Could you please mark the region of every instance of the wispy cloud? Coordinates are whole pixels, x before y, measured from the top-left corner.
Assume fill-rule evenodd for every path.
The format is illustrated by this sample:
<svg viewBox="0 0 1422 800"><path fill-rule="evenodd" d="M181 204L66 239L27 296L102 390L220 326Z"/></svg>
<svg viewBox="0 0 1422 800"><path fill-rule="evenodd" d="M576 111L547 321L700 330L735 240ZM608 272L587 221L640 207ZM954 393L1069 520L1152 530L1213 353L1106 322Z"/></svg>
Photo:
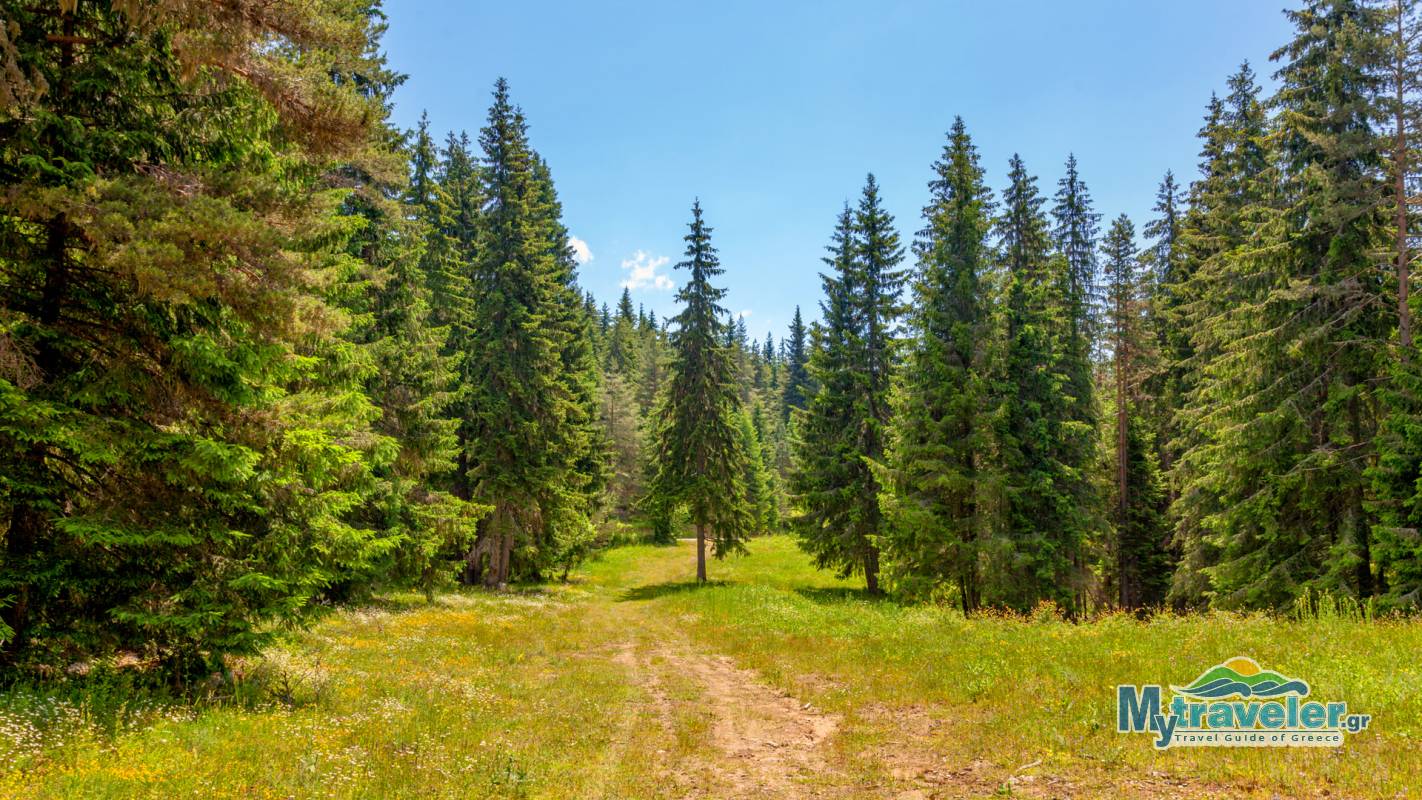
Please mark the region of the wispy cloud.
<svg viewBox="0 0 1422 800"><path fill-rule="evenodd" d="M583 240L575 236L569 236L569 245L573 251L575 260L579 264L585 264L593 259L593 255L587 243Z"/></svg>
<svg viewBox="0 0 1422 800"><path fill-rule="evenodd" d="M664 273L659 273L658 270L666 266L670 260L668 256L653 256L641 250L634 252L633 258L621 260L621 268L629 273L627 278L620 285L630 290L636 290L648 287L658 290L671 290L675 285L672 279Z"/></svg>
<svg viewBox="0 0 1422 800"><path fill-rule="evenodd" d="M745 309L741 311L735 316L742 319L751 317L754 312L750 309Z"/></svg>

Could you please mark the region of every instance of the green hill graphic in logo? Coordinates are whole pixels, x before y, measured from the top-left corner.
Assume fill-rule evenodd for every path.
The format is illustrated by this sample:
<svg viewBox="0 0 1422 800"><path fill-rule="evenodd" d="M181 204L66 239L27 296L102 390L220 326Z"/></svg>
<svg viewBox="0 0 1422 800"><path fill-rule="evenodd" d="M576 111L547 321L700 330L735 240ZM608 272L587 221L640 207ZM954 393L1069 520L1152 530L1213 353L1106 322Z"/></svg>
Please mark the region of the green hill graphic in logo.
<svg viewBox="0 0 1422 800"><path fill-rule="evenodd" d="M1306 681L1287 677L1277 672L1262 669L1258 663L1248 657L1235 657L1204 672L1186 687L1171 687L1174 692L1196 698L1217 699L1237 696L1242 699L1253 697L1269 698L1292 694L1307 696L1310 690Z"/></svg>

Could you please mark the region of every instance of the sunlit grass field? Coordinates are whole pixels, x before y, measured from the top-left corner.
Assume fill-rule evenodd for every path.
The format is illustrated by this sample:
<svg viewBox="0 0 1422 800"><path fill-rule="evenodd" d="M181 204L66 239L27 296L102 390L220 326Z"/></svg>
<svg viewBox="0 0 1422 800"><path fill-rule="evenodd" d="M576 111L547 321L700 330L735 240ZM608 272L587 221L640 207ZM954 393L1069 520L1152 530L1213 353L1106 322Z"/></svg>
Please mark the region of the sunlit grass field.
<svg viewBox="0 0 1422 800"><path fill-rule="evenodd" d="M673 642L692 651L723 655L773 689L840 721L825 749L839 779L806 786L828 797L1151 797L1407 797L1422 784L1422 623L1229 616L1160 617L1144 623L1121 615L1086 624L998 617L966 620L954 610L870 600L854 584L814 570L789 538L753 540L751 556L711 563L712 586L694 587L690 547L620 547L587 566L569 584L502 594L446 593L432 607L416 597L396 596L370 608L341 612L242 668L237 688L214 686L209 701L179 703L123 691L122 681L0 694L0 796L22 798L214 797L451 798L480 797L612 798L726 796L708 738L716 723L718 696L672 669L656 686L639 677L629 654ZM1351 710L1374 715L1371 727L1338 749L1189 749L1155 752L1146 736L1115 733L1114 686L1123 683L1181 684L1235 654L1311 682L1315 699L1348 701Z"/></svg>

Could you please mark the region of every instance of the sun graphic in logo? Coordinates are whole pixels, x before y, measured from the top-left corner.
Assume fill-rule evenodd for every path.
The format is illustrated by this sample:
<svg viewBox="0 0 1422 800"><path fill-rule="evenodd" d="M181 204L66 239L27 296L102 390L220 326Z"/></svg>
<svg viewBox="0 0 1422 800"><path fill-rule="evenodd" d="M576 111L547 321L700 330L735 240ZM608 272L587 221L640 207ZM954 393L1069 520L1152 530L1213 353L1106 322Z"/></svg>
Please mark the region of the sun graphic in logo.
<svg viewBox="0 0 1422 800"><path fill-rule="evenodd" d="M1262 671L1260 665L1252 659L1247 657L1234 657L1222 665L1233 670L1239 675L1246 677L1256 675Z"/></svg>

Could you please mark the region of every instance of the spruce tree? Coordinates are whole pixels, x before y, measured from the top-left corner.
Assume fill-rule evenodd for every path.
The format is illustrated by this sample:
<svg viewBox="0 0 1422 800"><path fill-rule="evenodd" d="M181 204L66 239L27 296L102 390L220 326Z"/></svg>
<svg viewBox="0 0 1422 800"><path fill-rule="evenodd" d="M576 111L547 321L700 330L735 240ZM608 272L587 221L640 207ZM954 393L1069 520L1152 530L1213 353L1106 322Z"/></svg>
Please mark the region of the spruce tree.
<svg viewBox="0 0 1422 800"><path fill-rule="evenodd" d="M866 465L883 462L887 441L887 428L892 412L890 398L892 372L896 359L896 337L899 317L902 313L901 296L907 273L900 268L905 253L891 215L883 208L874 176L869 174L854 218L859 250L855 264L859 271L855 284L862 290L857 302L861 326L862 353L859 403L863 417L860 449ZM870 594L878 593L879 556L877 538L884 528L878 503L879 483L871 471L860 491L861 510L858 521L869 540L863 569Z"/></svg>
<svg viewBox="0 0 1422 800"><path fill-rule="evenodd" d="M1373 557L1376 564L1374 590L1388 607L1411 609L1422 607L1422 544L1414 534L1422 520L1422 450L1422 367L1414 349L1409 298L1413 244L1409 183L1416 180L1415 141L1408 137L1418 118L1419 69L1415 53L1420 24L1413 0L1398 0L1389 8L1390 22L1389 60L1385 72L1389 85L1387 112L1393 127L1388 167L1391 189L1393 249L1397 291L1397 325L1391 348L1388 377L1379 394L1382 401L1377 463L1369 469L1375 515Z"/></svg>
<svg viewBox="0 0 1422 800"><path fill-rule="evenodd" d="M760 410L757 405L753 410L742 409L738 421L742 445L746 455L743 481L746 493L746 502L752 514L752 532L768 532L774 524L774 514L775 508L771 476L765 460L761 433L755 422L755 414Z"/></svg>
<svg viewBox="0 0 1422 800"><path fill-rule="evenodd" d="M1052 260L1055 286L1053 303L1061 306L1054 312L1055 370L1065 378L1063 389L1067 403L1066 415L1057 441L1057 458L1065 469L1063 488L1079 506L1081 534L1085 540L1097 523L1096 496L1089 472L1097 461L1098 408L1095 393L1093 354L1101 299L1096 277L1096 247L1100 215L1094 211L1088 188L1078 173L1075 155L1068 157L1065 175L1061 179L1052 212L1058 257Z"/></svg>
<svg viewBox="0 0 1422 800"><path fill-rule="evenodd" d="M898 584L908 594L925 594L943 583L955 585L965 614L979 606L978 545L985 526L981 498L992 449L987 401L991 317L988 290L994 256L990 241L994 206L976 150L961 118L956 118L929 185L931 201L922 213L926 224L913 245L918 262L910 323L911 337L895 408L887 471L892 481L881 502L892 518L887 548Z"/></svg>
<svg viewBox="0 0 1422 800"><path fill-rule="evenodd" d="M783 418L788 420L793 409L804 409L813 389L807 366L809 356L807 334L799 306L797 306L789 328L789 337L786 342L783 405Z"/></svg>
<svg viewBox="0 0 1422 800"><path fill-rule="evenodd" d="M1073 347L1088 347L1093 333L1091 324L1095 306L1099 299L1095 281L1096 263L1096 241L1099 230L1100 215L1094 212L1089 190L1079 174L1075 155L1068 156L1064 176L1059 180L1055 203L1051 212L1054 223L1053 234L1058 248L1066 260L1067 270L1063 277L1070 337L1069 342Z"/></svg>
<svg viewBox="0 0 1422 800"><path fill-rule="evenodd" d="M436 154L428 132L428 123L424 119L416 134L412 167L411 192L407 200L413 216L424 225L426 244L421 264L429 294L429 322L443 338L442 355L449 359L453 371L450 413L458 422L455 433L458 442L455 467L444 482L454 495L468 502L474 495L469 476L469 442L472 435L468 388L474 379L469 358L474 312L473 262L482 201L476 168L467 137L450 135L441 154Z"/></svg>
<svg viewBox="0 0 1422 800"><path fill-rule="evenodd" d="M383 439L371 449L372 485L363 503L351 514L355 523L379 533L390 553L374 567L375 575L350 575L341 587L348 593L360 591L373 580L401 579L415 583L430 598L460 545L472 540L473 524L483 510L439 489L456 467L458 421L450 415L456 358L443 353L448 328L433 327L422 259L430 234L423 217L437 190L430 169L428 136L423 127L417 132L410 184L388 179L358 163L344 170L353 189L342 211L360 222L347 244L351 278L336 290L334 299L350 312L353 322L346 334L369 366L364 375L364 392L381 411L373 431ZM379 152L387 158L403 156L394 132L386 134Z"/></svg>
<svg viewBox="0 0 1422 800"><path fill-rule="evenodd" d="M484 163L480 171L486 205L479 224L473 267L475 308L468 348L466 441L470 479L475 499L493 507L481 524L478 541L467 555L466 580L502 587L516 574L515 554L524 557L523 574L535 575L556 548L554 525L568 530L584 524L574 466L586 447L583 400L569 380L566 353L571 333L566 324L567 267L559 253L565 245L538 158L529 146L524 115L511 104L506 81L497 81L487 123L479 137Z"/></svg>
<svg viewBox="0 0 1422 800"><path fill-rule="evenodd" d="M1267 121L1251 69L1246 62L1230 80L1229 105L1212 95L1201 131L1200 174L1188 190L1189 206L1182 218L1177 243L1180 251L1177 276L1164 288L1168 301L1164 322L1175 334L1170 346L1165 381L1175 402L1166 450L1170 459L1171 515L1175 526L1173 546L1180 558L1170 594L1178 605L1200 605L1207 601L1210 581L1208 571L1218 560L1219 548L1207 529L1207 521L1217 510L1218 494L1191 490L1200 479L1209 480L1209 465L1189 456L1206 453L1207 416L1215 405L1202 397L1206 368L1218 359L1227 342L1245 334L1228 323L1228 312L1242 303L1256 302L1268 277L1262 272L1246 269L1235 253L1258 246L1253 240L1262 229L1261 221L1274 200L1273 175L1265 145Z"/></svg>
<svg viewBox="0 0 1422 800"><path fill-rule="evenodd" d="M744 550L745 539L753 532L753 513L746 496L745 477L749 466L740 424L741 409L733 355L725 344L723 290L710 282L723 272L698 200L693 205L684 260L676 268L689 270L691 276L676 298L684 307L671 321L669 374L654 414L654 468L649 495L660 509L685 507L696 532L697 582L706 582L706 543L712 543L716 558Z"/></svg>
<svg viewBox="0 0 1422 800"><path fill-rule="evenodd" d="M994 360L992 397L996 464L1003 501L992 539L984 545L983 602L1025 609L1046 598L1069 610L1075 608L1082 590L1083 553L1090 517L1080 439L1094 435L1071 418L1074 412L1070 376L1063 373L1058 342L1069 327L1064 317L1067 259L1052 255L1050 236L1035 178L1014 154L997 228L1006 284L1000 323L1004 341Z"/></svg>
<svg viewBox="0 0 1422 800"><path fill-rule="evenodd" d="M818 388L803 410L792 411L795 432L794 463L789 486L799 512L792 522L801 547L815 556L817 566L851 573L868 559L867 542L857 516L861 510L854 495L863 480L856 417L858 342L859 323L853 298L857 291L856 247L853 210L846 204L838 219L825 262L830 272L820 274L825 298L821 303L822 322L812 328L812 344L806 368Z"/></svg>
<svg viewBox="0 0 1422 800"><path fill-rule="evenodd" d="M1319 0L1287 13L1298 29L1294 40L1272 56L1280 62L1275 162L1281 166L1279 203L1245 209L1260 221L1257 245L1226 258L1230 274L1251 276L1251 282L1214 301L1223 310L1208 323L1219 354L1205 365L1195 402L1208 409L1201 417L1206 441L1184 459L1194 467L1189 492L1210 499L1202 526L1218 552L1217 563L1206 568L1211 604L1221 607L1278 607L1290 604L1306 586L1364 597L1373 594L1371 524L1365 504L1365 467L1373 457L1375 385L1389 322L1378 299L1383 289L1374 254L1386 245L1386 191L1379 154L1383 146L1371 123L1378 83L1376 66L1384 49L1385 17L1369 4L1344 0Z"/></svg>
<svg viewBox="0 0 1422 800"><path fill-rule="evenodd" d="M795 485L803 509L798 525L801 546L813 555L819 567L836 569L841 575L863 573L869 593L879 593L879 537L885 528L878 498L880 487L872 466L884 458L887 425L891 413L889 394L904 273L898 267L905 255L891 217L883 208L876 180L870 174L855 212L842 216L826 263L835 271L834 277L824 276L826 336L811 358L811 374L821 386L802 418L799 433L801 443Z"/></svg>
<svg viewBox="0 0 1422 800"><path fill-rule="evenodd" d="M563 334L560 377L565 384L571 400L567 422L569 430L567 460L572 470L566 487L557 487L546 497L544 512L545 557L557 562L565 579L571 567L590 551L593 539L592 516L602 511L604 492L610 480L611 443L600 423L601 373L593 345L593 320L584 314L577 279L577 264L567 228L562 221L562 208L547 163L535 154L534 172L541 198L538 205L547 216L542 222L549 232L548 246L555 268L551 321Z"/></svg>
<svg viewBox="0 0 1422 800"><path fill-rule="evenodd" d="M761 358L767 369L766 388L776 393L780 388L780 380L781 364L777 354L773 334L768 331L761 348Z"/></svg>
<svg viewBox="0 0 1422 800"><path fill-rule="evenodd" d="M350 265L341 247L351 221L339 219L341 165L367 159L385 115L382 99L395 80L375 53L376 19L345 6L286 4L249 16L245 5L155 2L135 13L119 3L7 6L5 91L0 126L0 345L0 512L5 515L0 571L2 659L10 666L62 658L65 664L122 650L150 654L180 683L192 674L221 668L225 653L254 652L282 628L306 618L323 589L370 566L380 537L350 521L370 485L371 423L379 413L362 392L363 361L345 335L344 315L311 288L332 286Z"/></svg>
<svg viewBox="0 0 1422 800"><path fill-rule="evenodd" d="M1131 609L1159 603L1168 584L1168 561L1165 549L1159 473L1150 444L1148 419L1143 415L1141 390L1151 356L1142 313L1143 296L1133 223L1123 214L1112 223L1101 244L1102 272L1106 287L1105 332L1110 349L1114 386L1115 423L1114 484L1114 569L1111 574L1117 588L1116 600L1121 607Z"/></svg>
<svg viewBox="0 0 1422 800"><path fill-rule="evenodd" d="M1160 471L1168 473L1178 455L1172 441L1176 438L1175 413L1184 402L1181 383L1188 352L1188 332L1178 324L1182 283L1183 252L1180 242L1184 198L1172 172L1168 170L1158 187L1154 209L1157 215L1144 226L1143 232L1150 241L1145 257L1147 326L1151 332L1158 361L1154 370L1146 378L1144 397L1154 439Z"/></svg>

